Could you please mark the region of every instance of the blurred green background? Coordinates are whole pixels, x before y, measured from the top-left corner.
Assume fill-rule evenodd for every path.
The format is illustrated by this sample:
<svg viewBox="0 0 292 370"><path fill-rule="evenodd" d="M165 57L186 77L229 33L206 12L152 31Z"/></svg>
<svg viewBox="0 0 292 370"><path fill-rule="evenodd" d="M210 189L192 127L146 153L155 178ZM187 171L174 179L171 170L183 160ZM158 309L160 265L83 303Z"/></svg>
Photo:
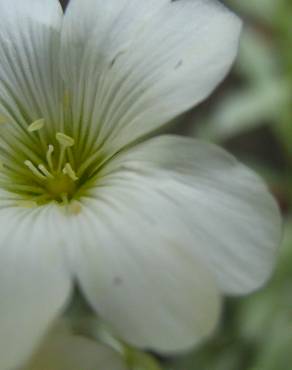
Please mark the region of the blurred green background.
<svg viewBox="0 0 292 370"><path fill-rule="evenodd" d="M163 369L170 370L287 370L292 369L292 0L227 0L223 1L244 20L244 29L238 58L232 72L211 98L183 118L183 133L214 142L226 148L264 177L278 201L284 216L284 236L277 269L272 279L266 287L259 292L248 297L230 298L226 299L223 317L215 336L191 353L174 358L158 359ZM158 369L152 359L132 351L129 362L134 370L153 370Z"/></svg>
<svg viewBox="0 0 292 370"><path fill-rule="evenodd" d="M223 146L263 176L278 200L284 216L284 235L277 269L272 279L266 287L256 294L243 298L226 299L223 319L214 337L191 354L167 361L166 368L176 370L292 370L292 0L227 0L223 1L244 20L244 29L238 58L232 72L224 83L208 101L187 115L185 133L211 141Z"/></svg>

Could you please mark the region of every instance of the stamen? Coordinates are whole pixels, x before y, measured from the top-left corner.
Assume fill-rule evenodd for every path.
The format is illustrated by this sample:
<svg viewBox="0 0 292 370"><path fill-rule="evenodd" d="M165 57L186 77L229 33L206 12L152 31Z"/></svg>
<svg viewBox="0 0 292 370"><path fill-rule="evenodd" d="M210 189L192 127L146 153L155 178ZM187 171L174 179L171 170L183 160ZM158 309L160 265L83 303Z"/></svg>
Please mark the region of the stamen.
<svg viewBox="0 0 292 370"><path fill-rule="evenodd" d="M66 130L63 126L70 121L70 107L71 105L69 93L65 91L63 103L66 117L59 119L57 131L55 131L55 137L51 137L53 128L47 127L47 120L43 117L27 123L24 119L22 125L17 127L18 131L14 129L15 117L8 114L8 118L0 114L0 125L6 123L12 123L7 126L1 126L1 133L3 130L3 138L0 134L0 187L15 195L14 201L19 206L27 208L35 207L54 201L62 205L72 214L79 214L82 208L81 205L76 199L76 195L81 185L78 180L81 178L77 172L82 161L79 155L79 151L75 152L75 144L74 135L68 132L72 137L65 134ZM85 171L89 168L86 166ZM74 134L74 127L72 131Z"/></svg>
<svg viewBox="0 0 292 370"><path fill-rule="evenodd" d="M59 143L61 147L60 155L59 160L58 167L57 171L60 172L64 161L65 155L66 150L71 147L74 146L75 142L75 141L73 138L62 133L57 133L56 136L56 138Z"/></svg>
<svg viewBox="0 0 292 370"><path fill-rule="evenodd" d="M53 179L54 177L47 169L44 165L40 164L38 167L41 172L47 177Z"/></svg>
<svg viewBox="0 0 292 370"><path fill-rule="evenodd" d="M34 175L43 180L47 179L46 178L46 176L45 176L35 167L31 161L27 160L24 163L31 171Z"/></svg>
<svg viewBox="0 0 292 370"><path fill-rule="evenodd" d="M75 140L73 138L62 133L57 133L56 136L57 141L61 144L60 145L65 147L66 148L74 146L75 142Z"/></svg>
<svg viewBox="0 0 292 370"><path fill-rule="evenodd" d="M53 145L49 145L48 148L48 150L46 154L46 158L50 169L53 173L54 169L54 168L52 156L54 151L54 147Z"/></svg>
<svg viewBox="0 0 292 370"><path fill-rule="evenodd" d="M20 176L28 176L27 171L21 164L21 166L16 162L10 161L8 157L3 163L2 161L2 166L1 173L2 173L11 178L16 178Z"/></svg>
<svg viewBox="0 0 292 370"><path fill-rule="evenodd" d="M75 171L72 168L70 164L71 163L67 163L64 168L62 172L66 175L70 177L74 182L78 180L79 179L76 175Z"/></svg>
<svg viewBox="0 0 292 370"><path fill-rule="evenodd" d="M35 121L29 126L28 125L28 130L30 133L35 132L37 132L41 143L44 149L45 149L47 145L46 142L44 135L44 132L40 130L45 126L45 119L42 118Z"/></svg>
<svg viewBox="0 0 292 370"><path fill-rule="evenodd" d="M44 126L45 125L45 121L44 119L40 119L33 122L33 123L29 125L27 129L29 132L33 132L41 130Z"/></svg>

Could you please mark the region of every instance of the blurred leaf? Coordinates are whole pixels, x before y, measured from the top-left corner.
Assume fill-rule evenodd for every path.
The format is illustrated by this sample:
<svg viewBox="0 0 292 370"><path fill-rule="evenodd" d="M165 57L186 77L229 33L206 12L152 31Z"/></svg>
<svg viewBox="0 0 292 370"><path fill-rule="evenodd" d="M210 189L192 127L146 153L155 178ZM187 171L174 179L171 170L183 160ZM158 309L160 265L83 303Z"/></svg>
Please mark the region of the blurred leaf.
<svg viewBox="0 0 292 370"><path fill-rule="evenodd" d="M237 59L236 68L237 72L247 78L252 84L263 83L277 75L279 76L281 73L279 62L280 57L277 52L275 46L271 40L254 28L250 26L245 26L241 38L239 54Z"/></svg>
<svg viewBox="0 0 292 370"><path fill-rule="evenodd" d="M284 317L279 317L273 321L274 324L272 329L269 334L266 338L266 342L259 354L258 358L256 362L256 368L263 370L287 370L292 362L292 350L291 352L292 344L292 319L290 315L290 320Z"/></svg>
<svg viewBox="0 0 292 370"><path fill-rule="evenodd" d="M197 135L216 141L225 140L241 133L255 128L268 122L276 122L286 105L288 105L290 100L290 85L285 81L280 81L276 80L257 87L241 91L235 90L223 97L206 124L202 125L197 131Z"/></svg>
<svg viewBox="0 0 292 370"><path fill-rule="evenodd" d="M292 108L292 83L291 81L290 90L290 102L288 101L286 106L284 106L278 120L277 125L273 125L272 129L279 141L282 145L283 151L287 157L287 162L292 164Z"/></svg>
<svg viewBox="0 0 292 370"><path fill-rule="evenodd" d="M214 339L200 349L194 350L189 356L182 358L176 360L170 370L246 370L246 354L247 352L245 347L241 341L230 335L226 335L226 331L224 330L217 335Z"/></svg>
<svg viewBox="0 0 292 370"><path fill-rule="evenodd" d="M292 279L292 222L291 220L285 224L284 240L280 252L278 264L276 271L271 281L266 288L255 294L245 299L240 306L238 316L238 323L240 330L242 336L258 343L264 343L266 339L270 336L273 330L277 330L274 326L277 319L281 324L281 328L290 327L292 334L292 297L291 293Z"/></svg>
<svg viewBox="0 0 292 370"><path fill-rule="evenodd" d="M246 131L251 130L259 126L270 122L274 123L280 120L283 113L291 103L291 84L283 74L281 68L280 59L272 42L267 40L265 36L251 27L244 28L239 55L235 70L246 79L246 83L247 87L240 89L234 89L226 94L219 102L205 124L198 131L198 135L206 138L217 141L225 140Z"/></svg>
<svg viewBox="0 0 292 370"><path fill-rule="evenodd" d="M228 0L227 2L229 6L238 11L242 14L246 14L250 16L254 17L258 20L267 24L272 25L275 23L275 16L278 12L280 0L252 0L248 1L238 0Z"/></svg>

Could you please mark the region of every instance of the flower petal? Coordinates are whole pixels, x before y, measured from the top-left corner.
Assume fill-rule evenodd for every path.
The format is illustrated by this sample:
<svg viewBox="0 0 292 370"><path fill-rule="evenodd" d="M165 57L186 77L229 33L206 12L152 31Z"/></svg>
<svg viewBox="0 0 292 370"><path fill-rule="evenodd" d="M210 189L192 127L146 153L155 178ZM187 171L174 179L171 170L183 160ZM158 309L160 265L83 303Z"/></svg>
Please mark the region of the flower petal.
<svg viewBox="0 0 292 370"><path fill-rule="evenodd" d="M214 145L196 140L173 136L162 136L144 143L121 155L111 162L99 176L109 176L105 181L116 186L125 200L129 196L129 206L139 208L143 214L157 222L159 229L186 244L198 256L207 263L211 271L215 273L218 282L223 292L234 294L244 294L259 288L270 276L275 263L282 232L282 222L278 206L262 181L256 174L240 163L225 151ZM99 196L100 189L96 189L96 195Z"/></svg>
<svg viewBox="0 0 292 370"><path fill-rule="evenodd" d="M163 233L141 209L129 206L115 191L109 191L109 197L105 199L85 201L83 213L73 220L77 223L71 225L71 230L78 230L78 234L73 232L76 248L75 269L84 293L99 315L110 325L117 336L135 346L167 352L178 351L187 349L206 336L210 334L217 322L220 311L220 299L212 277L204 266L181 246L178 241ZM127 200L131 200L131 192Z"/></svg>
<svg viewBox="0 0 292 370"><path fill-rule="evenodd" d="M54 221L60 222L58 214L53 207L47 207L34 209L16 208L0 208L0 221L1 225L0 238L0 363L1 370L16 368L26 360L40 340L53 320L64 307L70 292L70 277L69 272L65 270L62 252L63 243L54 229Z"/></svg>
<svg viewBox="0 0 292 370"><path fill-rule="evenodd" d="M281 232L281 219L275 202L260 179L252 172L224 151L213 145L191 139L167 136L151 140L115 157L101 172L98 185L87 198L83 199L84 209L73 221L71 228L76 250L75 267L82 287L88 299L102 317L108 321L120 336L134 345L164 351L182 350L193 344L212 330L218 316L219 302L212 276L223 292L235 294L250 292L264 283L270 275L274 265Z"/></svg>
<svg viewBox="0 0 292 370"><path fill-rule="evenodd" d="M98 148L107 142L106 152L117 151L126 144L154 130L206 98L227 73L236 54L241 24L237 18L217 1L191 0L172 1L168 0L71 0L65 15L62 34L62 50L61 61L64 77L71 95L72 102L74 131L81 132L89 145Z"/></svg>
<svg viewBox="0 0 292 370"><path fill-rule="evenodd" d="M44 118L52 123L60 122L62 91L58 60L60 40L60 31L63 14L59 1L55 0L0 0L0 109L1 121L8 120L25 127L30 123L40 118Z"/></svg>
<svg viewBox="0 0 292 370"><path fill-rule="evenodd" d="M126 370L123 360L119 355L109 348L85 337L70 333L70 331L65 329L58 323L47 337L36 354L25 369L26 370L78 370L82 369L91 370Z"/></svg>

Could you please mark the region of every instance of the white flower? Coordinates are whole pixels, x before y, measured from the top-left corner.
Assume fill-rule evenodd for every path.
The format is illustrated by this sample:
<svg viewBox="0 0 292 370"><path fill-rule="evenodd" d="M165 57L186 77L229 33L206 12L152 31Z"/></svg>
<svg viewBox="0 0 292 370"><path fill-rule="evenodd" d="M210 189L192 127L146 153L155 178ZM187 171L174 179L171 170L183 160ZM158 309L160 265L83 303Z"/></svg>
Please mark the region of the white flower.
<svg viewBox="0 0 292 370"><path fill-rule="evenodd" d="M145 136L204 99L225 76L236 54L241 25L239 19L214 0L71 0L65 17L57 0L0 0L0 156L1 160L0 195L0 370L13 369L25 360L46 332L53 319L61 313L70 298L73 283L77 283L96 312L111 326L117 335L135 346L163 351L175 351L188 348L210 333L217 322L222 294L247 293L261 286L269 276L273 267L280 234L280 217L276 204L259 178L229 155L215 146L190 139L173 136L162 136L145 141Z"/></svg>
<svg viewBox="0 0 292 370"><path fill-rule="evenodd" d="M83 369L90 370L127 370L124 360L120 355L109 348L103 345L98 344L94 341L86 337L79 335L73 333L65 321L60 320L52 328L30 360L21 370L79 370Z"/></svg>

